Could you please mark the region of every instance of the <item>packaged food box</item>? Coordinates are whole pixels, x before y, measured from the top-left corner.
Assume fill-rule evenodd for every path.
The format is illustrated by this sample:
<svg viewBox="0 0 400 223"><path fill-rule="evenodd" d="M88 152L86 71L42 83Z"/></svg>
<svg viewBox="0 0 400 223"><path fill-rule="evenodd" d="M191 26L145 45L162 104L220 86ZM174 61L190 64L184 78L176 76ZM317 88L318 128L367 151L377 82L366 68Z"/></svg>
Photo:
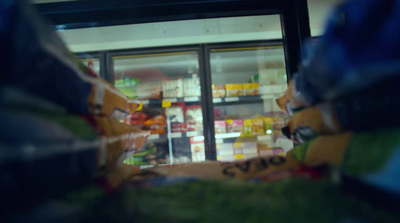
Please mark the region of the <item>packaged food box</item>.
<svg viewBox="0 0 400 223"><path fill-rule="evenodd" d="M216 120L215 122L214 120L215 130L215 134L221 134L226 133L226 121L224 120Z"/></svg>
<svg viewBox="0 0 400 223"><path fill-rule="evenodd" d="M238 154L243 154L243 143L241 142L237 142L233 143L233 152L235 155Z"/></svg>
<svg viewBox="0 0 400 223"><path fill-rule="evenodd" d="M178 103L173 103L172 106L165 109L165 113L166 117L169 117L171 122L171 132L185 132L187 124L185 122L185 112L184 114L185 108L185 103L181 102L176 102Z"/></svg>
<svg viewBox="0 0 400 223"><path fill-rule="evenodd" d="M247 84L243 84L243 91L245 96L250 96L257 95L261 94L259 92L259 84L257 83L245 83Z"/></svg>
<svg viewBox="0 0 400 223"><path fill-rule="evenodd" d="M165 130L167 126L165 118L163 115L157 115L145 121L144 123L147 128L147 129L151 130L151 134L161 134L165 133Z"/></svg>
<svg viewBox="0 0 400 223"><path fill-rule="evenodd" d="M195 75L194 73L192 78L187 78L183 79L183 92L185 97L190 97L201 96L201 89L199 76L198 78L196 74Z"/></svg>
<svg viewBox="0 0 400 223"><path fill-rule="evenodd" d="M185 116L185 120L187 124L187 131L196 131L200 132L203 131L203 119L202 110L200 105L195 105L193 106L187 106L186 109Z"/></svg>
<svg viewBox="0 0 400 223"><path fill-rule="evenodd" d="M263 119L246 119L248 120L244 120L244 133L243 131L244 136L254 136L263 135L264 131L264 123Z"/></svg>
<svg viewBox="0 0 400 223"><path fill-rule="evenodd" d="M213 97L225 97L226 94L225 87L224 85L214 85L213 83L212 88L212 93Z"/></svg>
<svg viewBox="0 0 400 223"><path fill-rule="evenodd" d="M178 103L173 103L171 107L167 107L165 110L165 114L166 116L171 118L171 120L170 120L172 123L176 122L180 123L184 123L185 119L183 118L185 117L184 112L185 108L185 104L181 102L176 102Z"/></svg>
<svg viewBox="0 0 400 223"><path fill-rule="evenodd" d="M229 133L238 132L242 132L243 128L243 120L235 119L237 120L229 119L231 120L226 120L226 124L227 132Z"/></svg>
<svg viewBox="0 0 400 223"><path fill-rule="evenodd" d="M243 84L226 84L226 96L228 97L232 97L243 96Z"/></svg>
<svg viewBox="0 0 400 223"><path fill-rule="evenodd" d="M205 161L205 149L204 140L198 141L197 141L192 138L190 138L191 151L192 157L192 162L200 162Z"/></svg>

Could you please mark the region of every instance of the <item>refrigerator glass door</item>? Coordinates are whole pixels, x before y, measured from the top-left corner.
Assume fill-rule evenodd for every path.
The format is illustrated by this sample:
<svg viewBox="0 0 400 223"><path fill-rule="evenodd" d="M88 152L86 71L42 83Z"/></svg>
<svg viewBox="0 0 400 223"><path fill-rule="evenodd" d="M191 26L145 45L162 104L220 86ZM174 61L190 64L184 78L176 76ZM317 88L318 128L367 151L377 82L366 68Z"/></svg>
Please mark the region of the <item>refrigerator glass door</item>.
<svg viewBox="0 0 400 223"><path fill-rule="evenodd" d="M260 156L264 156L278 154L283 154L294 146L290 141L280 133L283 125L288 117L280 109L275 102L276 98L282 96L287 87L287 83L284 56L284 52L282 46L265 46L263 47L255 47L216 49L210 49L213 104L214 104L215 133L217 153L217 160L226 161L240 160Z"/></svg>
<svg viewBox="0 0 400 223"><path fill-rule="evenodd" d="M205 153L203 131L203 117L201 104L201 92L199 70L199 60L197 51L188 51L186 52L178 52L126 55L118 55L112 56L112 63L115 86L126 95L131 98L139 99L143 105L139 110L125 120L127 123L152 132L144 148L124 162L141 166L142 168L168 164L196 162L205 161Z"/></svg>

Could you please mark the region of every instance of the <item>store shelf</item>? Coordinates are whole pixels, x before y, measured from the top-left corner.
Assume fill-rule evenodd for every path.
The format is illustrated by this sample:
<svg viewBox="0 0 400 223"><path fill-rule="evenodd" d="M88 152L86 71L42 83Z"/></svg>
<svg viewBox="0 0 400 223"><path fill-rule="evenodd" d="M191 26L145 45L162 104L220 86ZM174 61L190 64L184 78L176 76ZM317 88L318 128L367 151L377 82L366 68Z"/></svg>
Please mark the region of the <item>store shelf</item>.
<svg viewBox="0 0 400 223"><path fill-rule="evenodd" d="M171 103L180 102L184 102L188 104L192 103L196 103L196 104L200 102L201 98L202 97L197 96L196 97L192 97L174 98L154 99L146 99L142 100L140 99L138 100L143 102L143 105L147 105L160 106L161 108L163 100L166 101L171 101Z"/></svg>
<svg viewBox="0 0 400 223"><path fill-rule="evenodd" d="M189 131L187 132L172 132L170 135L170 136L172 139L183 138L187 138L194 137L198 138L195 140L203 140L204 138L205 137L201 135L196 131ZM155 140L166 139L168 138L168 134L151 134L148 138L148 140Z"/></svg>
<svg viewBox="0 0 400 223"><path fill-rule="evenodd" d="M258 103L262 102L263 98L261 95L256 95L252 96L245 96L233 97L229 97L213 98L213 103L215 104L222 105L235 104L239 103L243 104L248 103Z"/></svg>
<svg viewBox="0 0 400 223"><path fill-rule="evenodd" d="M241 133L236 133L237 132L233 133L217 134L215 135L216 141L216 143L230 143L237 142L238 137L239 138L244 139L252 139L255 141L267 141L272 140L272 136L270 135L251 136L240 137Z"/></svg>

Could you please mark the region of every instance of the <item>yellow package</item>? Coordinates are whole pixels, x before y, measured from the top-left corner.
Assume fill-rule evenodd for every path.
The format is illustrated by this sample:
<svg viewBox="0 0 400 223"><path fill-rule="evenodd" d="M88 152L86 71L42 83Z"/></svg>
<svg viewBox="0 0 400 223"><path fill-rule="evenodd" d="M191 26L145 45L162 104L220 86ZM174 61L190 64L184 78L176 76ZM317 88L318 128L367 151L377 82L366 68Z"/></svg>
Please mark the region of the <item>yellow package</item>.
<svg viewBox="0 0 400 223"><path fill-rule="evenodd" d="M264 126L263 119L246 119L248 120L244 120L244 130L243 135L246 136L254 136L263 135L264 131Z"/></svg>
<svg viewBox="0 0 400 223"><path fill-rule="evenodd" d="M232 97L243 96L243 84L226 84L226 96L228 97Z"/></svg>
<svg viewBox="0 0 400 223"><path fill-rule="evenodd" d="M251 130L252 124L252 120L250 119L246 119L245 121L244 119L243 130L243 135L246 136L252 136L252 132Z"/></svg>
<svg viewBox="0 0 400 223"><path fill-rule="evenodd" d="M243 84L243 91L245 96L248 96L259 95L259 84L257 83L247 83Z"/></svg>
<svg viewBox="0 0 400 223"><path fill-rule="evenodd" d="M269 117L264 117L263 119L264 129L264 133L269 135L270 134L274 133L273 132L273 119Z"/></svg>
<svg viewBox="0 0 400 223"><path fill-rule="evenodd" d="M252 129L251 127L252 135L254 136L263 135L264 131L264 123L262 119L253 119L252 122Z"/></svg>
<svg viewBox="0 0 400 223"><path fill-rule="evenodd" d="M151 131L144 131L137 128L133 126L125 124L115 120L100 116L93 116L94 127L100 134L100 142L101 142L99 155L98 160L98 166L100 170L110 170L114 168L117 164L121 164L125 159L133 155L137 151L141 149L144 145Z"/></svg>
<svg viewBox="0 0 400 223"><path fill-rule="evenodd" d="M97 78L92 87L91 93L88 99L88 104L90 113L97 115L106 116L116 120L122 120L129 115L133 113L140 104L140 101L129 99L121 92L117 89L111 84L100 78Z"/></svg>

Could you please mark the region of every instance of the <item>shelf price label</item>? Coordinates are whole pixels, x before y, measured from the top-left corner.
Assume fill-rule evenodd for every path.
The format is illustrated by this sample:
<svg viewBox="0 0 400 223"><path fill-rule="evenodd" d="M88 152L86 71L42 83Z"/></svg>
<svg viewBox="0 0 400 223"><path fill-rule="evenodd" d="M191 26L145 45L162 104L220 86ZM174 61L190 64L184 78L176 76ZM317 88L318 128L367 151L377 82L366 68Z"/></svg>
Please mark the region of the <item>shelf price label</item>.
<svg viewBox="0 0 400 223"><path fill-rule="evenodd" d="M233 157L236 159L244 159L245 158L244 154L237 154Z"/></svg>
<svg viewBox="0 0 400 223"><path fill-rule="evenodd" d="M163 99L162 102L162 108L172 107L171 106L171 99Z"/></svg>
<svg viewBox="0 0 400 223"><path fill-rule="evenodd" d="M213 103L221 103L222 102L222 98L213 98Z"/></svg>

